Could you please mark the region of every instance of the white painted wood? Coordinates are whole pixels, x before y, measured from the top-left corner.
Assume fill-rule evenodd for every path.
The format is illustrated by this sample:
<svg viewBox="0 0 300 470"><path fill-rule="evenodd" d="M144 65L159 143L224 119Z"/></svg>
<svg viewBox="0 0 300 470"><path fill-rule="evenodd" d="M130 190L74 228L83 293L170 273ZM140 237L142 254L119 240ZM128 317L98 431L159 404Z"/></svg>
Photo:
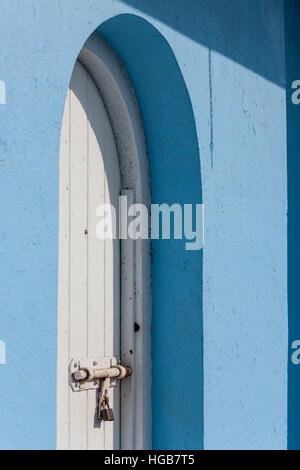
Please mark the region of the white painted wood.
<svg viewBox="0 0 300 470"><path fill-rule="evenodd" d="M120 193L128 196L128 203L143 203L150 208L150 194L147 159L142 126L135 98L130 83L122 66L109 46L97 35L92 35L80 53L73 75L66 102L61 139L60 184L59 282L58 297L58 351L57 424L58 448L111 449L124 449L151 449L151 313L150 242L146 240L121 240L121 262L119 240L100 241L95 235L96 209L100 202L113 202L118 208L117 199L121 188L128 188ZM84 356L121 356L124 365L132 365L135 371L130 379L125 379L120 388L115 390L112 398L116 419L115 423L106 423L99 427L94 419L96 404L96 395L93 390L84 392L80 399L72 395L68 382L68 363L72 357ZM135 320L141 327L135 334L133 328Z"/></svg>
<svg viewBox="0 0 300 470"><path fill-rule="evenodd" d="M60 179L59 296L58 311L58 448L69 449L120 449L120 389L110 390L112 404L116 417L115 422L100 423L95 417L97 391L93 390L78 392L73 392L68 383L68 365L73 357L120 356L120 279L119 240L99 240L96 234L96 226L99 221L96 215L98 204L111 202L117 209L120 189L120 173L116 145L109 118L100 94L92 78L83 65L77 62L72 77L68 94L62 128L61 146Z"/></svg>
<svg viewBox="0 0 300 470"><path fill-rule="evenodd" d="M87 206L88 202L87 187L87 176L88 154L87 142L88 128L85 109L87 105L87 94L86 73L83 67L77 64L72 77L70 88L70 181L70 206L69 210L70 224L70 236L69 241L70 245L69 276L70 280L69 295L69 329L70 353L69 360L73 357L86 357L88 345L87 336L87 237L85 233L87 226ZM87 449L87 397L86 393L75 394L69 389L69 449Z"/></svg>
<svg viewBox="0 0 300 470"><path fill-rule="evenodd" d="M135 334L134 330L135 316L135 303L134 280L135 271L134 268L134 241L126 237L126 231L124 231L124 239L121 240L121 355L122 363L130 366L133 371L133 376L131 380L126 380L121 383L121 399L122 409L121 432L121 448L127 450L135 449L135 405L136 401L135 394L135 384L136 380L135 375L136 371L135 362ZM121 190L122 199L126 197L125 204L120 206L120 225L127 228L127 210L134 202L134 190Z"/></svg>
<svg viewBox="0 0 300 470"><path fill-rule="evenodd" d="M150 193L149 176L145 143L141 121L135 97L127 75L115 53L103 39L97 34L93 34L85 44L79 56L80 60L90 72L102 96L109 115L117 145L120 167L122 188L132 190L135 203L141 203L150 208ZM128 269L132 269L131 274L127 279L128 289L134 283L134 293L133 306L129 296L124 294L126 288L122 287L121 316L134 309L134 318L140 324L140 329L134 336L134 374L132 378L132 387L130 399L125 395L126 384L122 384L121 412L122 416L121 424L122 428L122 447L136 449L151 449L152 444L151 427L152 420L151 413L151 289L150 262L150 240L138 240L132 244L122 241L122 253L134 251L127 259ZM130 332L125 342L126 333L122 334L122 346L132 341ZM124 435L128 424L129 436ZM122 283L125 275L123 268L122 273ZM134 421L134 426L130 421L130 415ZM131 409L127 409L128 403L131 404ZM122 320L122 325L126 324L126 320ZM123 414L127 416L123 421Z"/></svg>
<svg viewBox="0 0 300 470"><path fill-rule="evenodd" d="M104 294L105 290L105 241L97 239L96 234L96 226L97 222L96 213L98 205L105 203L105 177L103 157L103 145L104 135L98 144L97 135L103 135L105 114L99 113L97 109L89 106L89 138L88 142L89 148L89 163L88 174L89 196L88 231L89 244L88 249L88 288L89 336L88 357L105 356L105 298ZM89 449L105 448L104 426L94 427L93 421L95 421L93 412L97 406L95 393L89 390L88 394L89 424L88 422L89 439ZM95 101L98 102L98 91L93 87L89 87L89 102ZM99 149L101 153L99 156Z"/></svg>

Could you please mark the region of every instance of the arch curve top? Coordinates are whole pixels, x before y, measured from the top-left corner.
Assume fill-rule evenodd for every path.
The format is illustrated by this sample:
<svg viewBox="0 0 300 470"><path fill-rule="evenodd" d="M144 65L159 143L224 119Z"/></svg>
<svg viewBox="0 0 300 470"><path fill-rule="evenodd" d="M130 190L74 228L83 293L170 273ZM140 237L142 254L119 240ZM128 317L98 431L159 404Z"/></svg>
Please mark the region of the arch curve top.
<svg viewBox="0 0 300 470"><path fill-rule="evenodd" d="M134 189L137 202L149 205L150 200L149 185L148 168L145 143L140 116L132 87L126 74L125 70L112 49L98 34L94 33L86 42L79 55L79 59L91 74L102 96L110 118L117 144L119 157L122 182L123 189Z"/></svg>

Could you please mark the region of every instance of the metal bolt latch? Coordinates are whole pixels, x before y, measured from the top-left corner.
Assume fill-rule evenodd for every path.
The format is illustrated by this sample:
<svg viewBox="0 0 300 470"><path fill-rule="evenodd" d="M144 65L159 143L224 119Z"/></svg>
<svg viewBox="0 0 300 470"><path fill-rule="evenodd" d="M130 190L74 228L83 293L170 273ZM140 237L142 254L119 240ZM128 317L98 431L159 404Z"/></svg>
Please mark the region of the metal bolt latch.
<svg viewBox="0 0 300 470"><path fill-rule="evenodd" d="M72 360L69 368L70 378L70 384L74 392L78 392L86 390L97 389L101 386L101 382L105 380L109 381L109 388L114 387L118 381L131 376L133 372L131 368L120 365L115 357L93 357L95 358L74 359Z"/></svg>
<svg viewBox="0 0 300 470"><path fill-rule="evenodd" d="M132 369L129 367L125 367L120 365L116 365L109 368L105 368L93 369L93 370L85 368L79 369L73 373L74 380L79 381L91 381L97 379L114 378L118 380L128 377L132 375Z"/></svg>
<svg viewBox="0 0 300 470"><path fill-rule="evenodd" d="M109 389L115 386L119 380L132 376L132 368L120 365L115 357L102 357L98 358L72 359L70 366L70 384L74 392L96 389L98 390L97 401L97 410L96 415L100 421L114 421L114 413L109 404Z"/></svg>

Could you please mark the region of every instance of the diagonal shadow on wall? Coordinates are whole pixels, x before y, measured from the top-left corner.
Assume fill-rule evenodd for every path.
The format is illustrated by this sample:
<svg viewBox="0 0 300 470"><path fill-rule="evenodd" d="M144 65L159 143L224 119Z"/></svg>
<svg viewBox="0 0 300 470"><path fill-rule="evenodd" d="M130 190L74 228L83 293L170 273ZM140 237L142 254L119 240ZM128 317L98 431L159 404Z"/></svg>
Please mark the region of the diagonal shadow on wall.
<svg viewBox="0 0 300 470"><path fill-rule="evenodd" d="M280 53L284 47L284 0L278 0L179 0L122 0L126 3L163 22L172 28L198 42L212 50L216 51L269 80L283 87L285 86L284 62L284 54Z"/></svg>

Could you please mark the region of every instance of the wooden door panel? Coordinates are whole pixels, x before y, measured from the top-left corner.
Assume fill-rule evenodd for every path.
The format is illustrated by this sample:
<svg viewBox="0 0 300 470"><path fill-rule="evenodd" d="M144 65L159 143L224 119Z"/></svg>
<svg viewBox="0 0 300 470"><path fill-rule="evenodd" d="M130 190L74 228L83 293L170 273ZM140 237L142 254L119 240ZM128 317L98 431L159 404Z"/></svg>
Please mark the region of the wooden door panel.
<svg viewBox="0 0 300 470"><path fill-rule="evenodd" d="M96 391L73 392L68 383L68 365L73 357L120 356L120 281L119 240L98 240L96 233L96 227L99 220L96 215L98 204L111 203L118 209L118 199L120 191L120 173L116 146L109 118L100 94L93 80L83 65L77 62L72 77L66 102L61 135L60 182L59 282L58 307L58 447L74 449L118 449L120 445L120 393L118 388L111 392L111 399L116 418L114 422L99 423L95 416L96 406Z"/></svg>

